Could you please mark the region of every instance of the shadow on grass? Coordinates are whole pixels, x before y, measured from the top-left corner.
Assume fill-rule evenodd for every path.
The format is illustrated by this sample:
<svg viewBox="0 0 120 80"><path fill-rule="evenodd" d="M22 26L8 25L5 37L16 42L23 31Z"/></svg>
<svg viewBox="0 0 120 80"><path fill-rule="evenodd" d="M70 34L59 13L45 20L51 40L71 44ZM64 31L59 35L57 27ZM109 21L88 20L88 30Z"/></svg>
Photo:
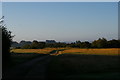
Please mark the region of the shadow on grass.
<svg viewBox="0 0 120 80"><path fill-rule="evenodd" d="M7 70L10 69L15 66L29 61L38 57L40 57L48 55L49 54L45 54L31 53L11 53L11 58L9 62L10 63L7 63L5 67L4 66L3 70Z"/></svg>
<svg viewBox="0 0 120 80"><path fill-rule="evenodd" d="M54 56L52 60L49 64L47 71L47 79L50 80L48 79L63 80L72 80L76 79L74 80L87 79L117 79L119 80L120 78L120 67L119 63L120 59L120 56L114 56L98 55L87 55L81 54L83 55L77 54L61 54L63 55L55 56Z"/></svg>

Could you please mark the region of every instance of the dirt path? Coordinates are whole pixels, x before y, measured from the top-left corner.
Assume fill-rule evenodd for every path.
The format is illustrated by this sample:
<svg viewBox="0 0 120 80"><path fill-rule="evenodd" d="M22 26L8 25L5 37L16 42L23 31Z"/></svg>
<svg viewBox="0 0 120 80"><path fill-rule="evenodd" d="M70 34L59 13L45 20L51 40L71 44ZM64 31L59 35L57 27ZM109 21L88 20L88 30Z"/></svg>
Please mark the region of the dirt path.
<svg viewBox="0 0 120 80"><path fill-rule="evenodd" d="M30 61L16 66L8 71L4 72L2 76L4 77L1 79L5 80L3 79L7 80L5 79L9 80L7 79L14 80L12 79L19 80L17 79L26 80L32 79L33 80L39 79L40 80L45 80L45 74L47 65L51 59L51 56L49 55L47 56L39 57L34 59Z"/></svg>

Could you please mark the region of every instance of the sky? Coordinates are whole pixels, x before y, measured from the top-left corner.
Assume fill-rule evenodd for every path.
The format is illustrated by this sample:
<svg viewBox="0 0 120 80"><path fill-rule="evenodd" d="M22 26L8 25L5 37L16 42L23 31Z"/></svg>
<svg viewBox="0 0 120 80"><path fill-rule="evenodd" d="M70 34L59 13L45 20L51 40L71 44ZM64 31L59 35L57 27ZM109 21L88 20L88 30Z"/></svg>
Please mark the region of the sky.
<svg viewBox="0 0 120 80"><path fill-rule="evenodd" d="M44 41L49 39L53 39L57 41L68 42L79 40L84 41L92 41L103 37L109 40L114 39L118 39L118 3L116 2L3 2L2 5L2 15L6 16L5 17L5 23L7 27L12 33L12 34L16 36L12 39L15 41L27 40L30 41L36 40L40 41Z"/></svg>
<svg viewBox="0 0 120 80"><path fill-rule="evenodd" d="M118 2L120 0L2 0L0 1L7 2L29 2L27 1L32 2Z"/></svg>
<svg viewBox="0 0 120 80"><path fill-rule="evenodd" d="M2 14L2 2L0 2L0 18Z"/></svg>

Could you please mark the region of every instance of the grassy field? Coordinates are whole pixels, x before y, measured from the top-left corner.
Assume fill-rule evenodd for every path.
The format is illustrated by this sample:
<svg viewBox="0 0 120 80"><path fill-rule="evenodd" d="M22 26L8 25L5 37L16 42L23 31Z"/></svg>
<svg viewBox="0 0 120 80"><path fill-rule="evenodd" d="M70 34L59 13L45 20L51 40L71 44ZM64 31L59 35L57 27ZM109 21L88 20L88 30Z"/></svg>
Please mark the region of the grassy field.
<svg viewBox="0 0 120 80"><path fill-rule="evenodd" d="M78 54L81 55L79 54L92 55L110 55L114 56L112 55L116 56L120 54L120 53L118 53L120 49L120 48L115 48L101 49L87 49L73 48L46 48L44 49L12 49L11 51L12 55L11 53L11 58L13 62L13 63L17 63L18 65L18 63L26 61L34 58L41 55L46 54L53 53L54 51L55 54L55 55L66 54L76 54L74 55ZM57 52L56 54L55 52L57 51Z"/></svg>
<svg viewBox="0 0 120 80"><path fill-rule="evenodd" d="M47 48L43 49L15 49L11 50L12 54L12 58L11 56L13 62L11 63L14 65L22 63L26 61L28 61L44 54L45 55L51 53L55 53L55 57L54 55L51 55L52 59L48 65L46 74L46 78L49 80L49 79L62 80L71 80L76 79L74 80L87 79L101 79L99 80L106 79L120 79L119 74L120 76L120 69L119 64L120 66L119 60L120 62L120 57L118 51L119 53L120 48L96 49L89 49L71 48Z"/></svg>
<svg viewBox="0 0 120 80"><path fill-rule="evenodd" d="M120 59L119 52L120 48L114 48L98 49L84 49L74 48L71 48L67 49L59 50L58 54L55 54L58 56L53 56L53 58L51 62L49 64L47 72L47 77L48 79L63 80L74 80L87 79L101 79L99 80L106 79L120 79L119 74L120 76L120 62L119 64Z"/></svg>
<svg viewBox="0 0 120 80"><path fill-rule="evenodd" d="M54 50L58 50L59 52L59 54L71 53L74 54L86 54L99 55L120 55L119 50L120 52L120 48L110 48L96 49L87 49L73 48L47 48L43 49L12 49L11 52L16 53L37 53L44 54L48 54L52 51Z"/></svg>
<svg viewBox="0 0 120 80"><path fill-rule="evenodd" d="M99 80L108 79L117 79L119 80L120 78L120 68L119 66L120 56L116 56L100 55L88 55L80 54L76 54L72 53L74 54L62 54L57 56L53 56L53 58L51 62L49 64L47 71L48 71L47 73L47 77L48 79L61 80L72 80L76 79L74 80L87 79L98 79L96 80L101 79Z"/></svg>

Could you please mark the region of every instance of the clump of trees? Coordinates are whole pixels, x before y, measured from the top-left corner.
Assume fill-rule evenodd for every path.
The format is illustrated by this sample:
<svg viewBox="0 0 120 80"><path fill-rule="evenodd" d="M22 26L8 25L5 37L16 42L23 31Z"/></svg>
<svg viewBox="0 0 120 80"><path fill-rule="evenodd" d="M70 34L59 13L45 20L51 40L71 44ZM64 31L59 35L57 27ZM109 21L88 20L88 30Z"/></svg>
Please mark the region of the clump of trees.
<svg viewBox="0 0 120 80"><path fill-rule="evenodd" d="M84 42L76 41L77 42L73 45L78 45L75 47L82 48L120 48L120 40L114 40L116 39L110 40L108 42L108 40L104 38L100 38L97 40L95 40L92 42L91 43L87 41Z"/></svg>
<svg viewBox="0 0 120 80"><path fill-rule="evenodd" d="M94 40L91 45L91 47L96 48L107 48L108 44L107 45L107 40L104 38L101 39L100 37L98 40Z"/></svg>
<svg viewBox="0 0 120 80"><path fill-rule="evenodd" d="M116 40L114 39L107 41L107 39L103 38L99 38L99 39L92 42L91 45L92 48L120 48L120 40Z"/></svg>

